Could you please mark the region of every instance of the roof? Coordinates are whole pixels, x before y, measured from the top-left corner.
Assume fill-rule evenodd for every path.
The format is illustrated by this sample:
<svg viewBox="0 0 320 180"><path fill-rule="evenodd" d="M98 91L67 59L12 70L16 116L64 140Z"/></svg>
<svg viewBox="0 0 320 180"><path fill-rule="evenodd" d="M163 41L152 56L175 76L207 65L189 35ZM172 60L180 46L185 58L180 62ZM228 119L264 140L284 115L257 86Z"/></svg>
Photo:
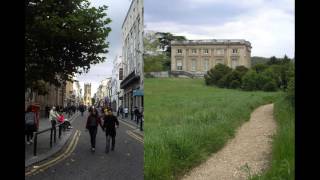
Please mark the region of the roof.
<svg viewBox="0 0 320 180"><path fill-rule="evenodd" d="M248 46L251 47L251 43L250 42L243 39L207 39L205 40L191 40L175 41L171 41L171 45L216 45L233 44L243 44Z"/></svg>

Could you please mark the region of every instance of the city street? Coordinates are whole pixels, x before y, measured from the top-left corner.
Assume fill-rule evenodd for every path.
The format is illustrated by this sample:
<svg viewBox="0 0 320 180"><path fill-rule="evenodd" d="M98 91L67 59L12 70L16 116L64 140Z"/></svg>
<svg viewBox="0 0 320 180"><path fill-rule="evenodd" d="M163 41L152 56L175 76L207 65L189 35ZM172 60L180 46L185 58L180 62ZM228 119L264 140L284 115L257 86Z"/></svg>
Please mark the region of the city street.
<svg viewBox="0 0 320 180"><path fill-rule="evenodd" d="M99 126L96 141L96 148L95 152L91 152L89 132L85 131L85 124L88 113L85 113L83 117L81 115L74 120L72 124L74 128L74 131L69 140L61 152L54 156L38 164L33 165L25 171L26 174L25 179L30 180L67 180L71 179L88 180L104 180L108 179L127 180L138 180L143 179L143 158L144 154L143 147L143 137L138 133L136 133L137 129L135 125L121 121L118 129L116 138L115 151L110 151L107 155L105 152L106 138L104 133Z"/></svg>

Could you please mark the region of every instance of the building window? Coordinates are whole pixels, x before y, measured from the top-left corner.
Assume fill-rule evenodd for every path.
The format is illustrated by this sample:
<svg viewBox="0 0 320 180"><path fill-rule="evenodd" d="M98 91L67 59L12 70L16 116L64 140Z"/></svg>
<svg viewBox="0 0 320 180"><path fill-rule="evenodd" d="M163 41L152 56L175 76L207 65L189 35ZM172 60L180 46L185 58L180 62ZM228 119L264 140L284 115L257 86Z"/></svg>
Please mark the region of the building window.
<svg viewBox="0 0 320 180"><path fill-rule="evenodd" d="M216 52L217 55L224 55L224 49L217 49Z"/></svg>
<svg viewBox="0 0 320 180"><path fill-rule="evenodd" d="M176 63L177 70L182 70L182 60L177 60Z"/></svg>
<svg viewBox="0 0 320 180"><path fill-rule="evenodd" d="M208 49L204 49L204 54L208 54L209 49L208 51Z"/></svg>
<svg viewBox="0 0 320 180"><path fill-rule="evenodd" d="M237 58L232 58L232 65L231 63L232 68L235 68L240 65L237 63L239 62Z"/></svg>
<svg viewBox="0 0 320 180"><path fill-rule="evenodd" d="M204 61L204 71L208 71L209 65L209 61L210 60L206 59Z"/></svg>
<svg viewBox="0 0 320 180"><path fill-rule="evenodd" d="M196 49L192 49L192 54L196 54Z"/></svg>
<svg viewBox="0 0 320 180"><path fill-rule="evenodd" d="M178 49L177 52L178 54L182 54L182 49Z"/></svg>
<svg viewBox="0 0 320 180"><path fill-rule="evenodd" d="M192 61L192 65L191 69L192 71L196 71L196 60L194 58Z"/></svg>
<svg viewBox="0 0 320 180"><path fill-rule="evenodd" d="M232 53L236 54L237 52L238 54L238 49L232 49Z"/></svg>

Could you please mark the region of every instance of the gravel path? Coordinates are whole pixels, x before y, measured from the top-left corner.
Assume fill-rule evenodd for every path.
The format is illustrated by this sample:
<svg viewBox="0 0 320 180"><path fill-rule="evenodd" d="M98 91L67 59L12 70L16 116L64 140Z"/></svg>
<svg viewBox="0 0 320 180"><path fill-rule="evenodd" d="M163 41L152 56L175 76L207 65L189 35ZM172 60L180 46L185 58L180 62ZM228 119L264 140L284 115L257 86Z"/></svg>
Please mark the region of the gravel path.
<svg viewBox="0 0 320 180"><path fill-rule="evenodd" d="M268 167L268 163L271 157L271 152L272 148L271 143L271 136L276 132L276 123L273 117L273 104L270 104L261 106L254 111L251 115L250 121L244 123L237 131L235 138L227 142L227 144L219 151L211 156L206 162L195 168L183 177L183 180L243 180L248 178L249 174L255 174L262 171Z"/></svg>

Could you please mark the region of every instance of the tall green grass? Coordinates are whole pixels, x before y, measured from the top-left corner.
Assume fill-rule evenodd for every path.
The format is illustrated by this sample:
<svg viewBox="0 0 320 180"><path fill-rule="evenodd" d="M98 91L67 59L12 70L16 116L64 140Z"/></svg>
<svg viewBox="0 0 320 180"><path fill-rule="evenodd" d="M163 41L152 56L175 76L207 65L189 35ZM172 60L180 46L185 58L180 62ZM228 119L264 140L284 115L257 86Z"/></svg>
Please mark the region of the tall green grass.
<svg viewBox="0 0 320 180"><path fill-rule="evenodd" d="M223 89L205 86L203 79L184 79L167 78L163 79L145 79L145 109L144 164L144 178L147 180L177 179L189 170L203 161L212 153L216 152L224 146L228 139L234 137L235 129L248 120L252 111L257 107L264 104L271 103L282 94L278 92L249 92L227 89Z"/></svg>
<svg viewBox="0 0 320 180"><path fill-rule="evenodd" d="M270 168L267 171L260 175L254 176L251 180L294 180L295 178L295 134L294 136L295 130L295 118L294 114L295 110L291 102L283 97L276 101L274 108L274 114L278 125L277 134L274 136L273 141L272 159Z"/></svg>

